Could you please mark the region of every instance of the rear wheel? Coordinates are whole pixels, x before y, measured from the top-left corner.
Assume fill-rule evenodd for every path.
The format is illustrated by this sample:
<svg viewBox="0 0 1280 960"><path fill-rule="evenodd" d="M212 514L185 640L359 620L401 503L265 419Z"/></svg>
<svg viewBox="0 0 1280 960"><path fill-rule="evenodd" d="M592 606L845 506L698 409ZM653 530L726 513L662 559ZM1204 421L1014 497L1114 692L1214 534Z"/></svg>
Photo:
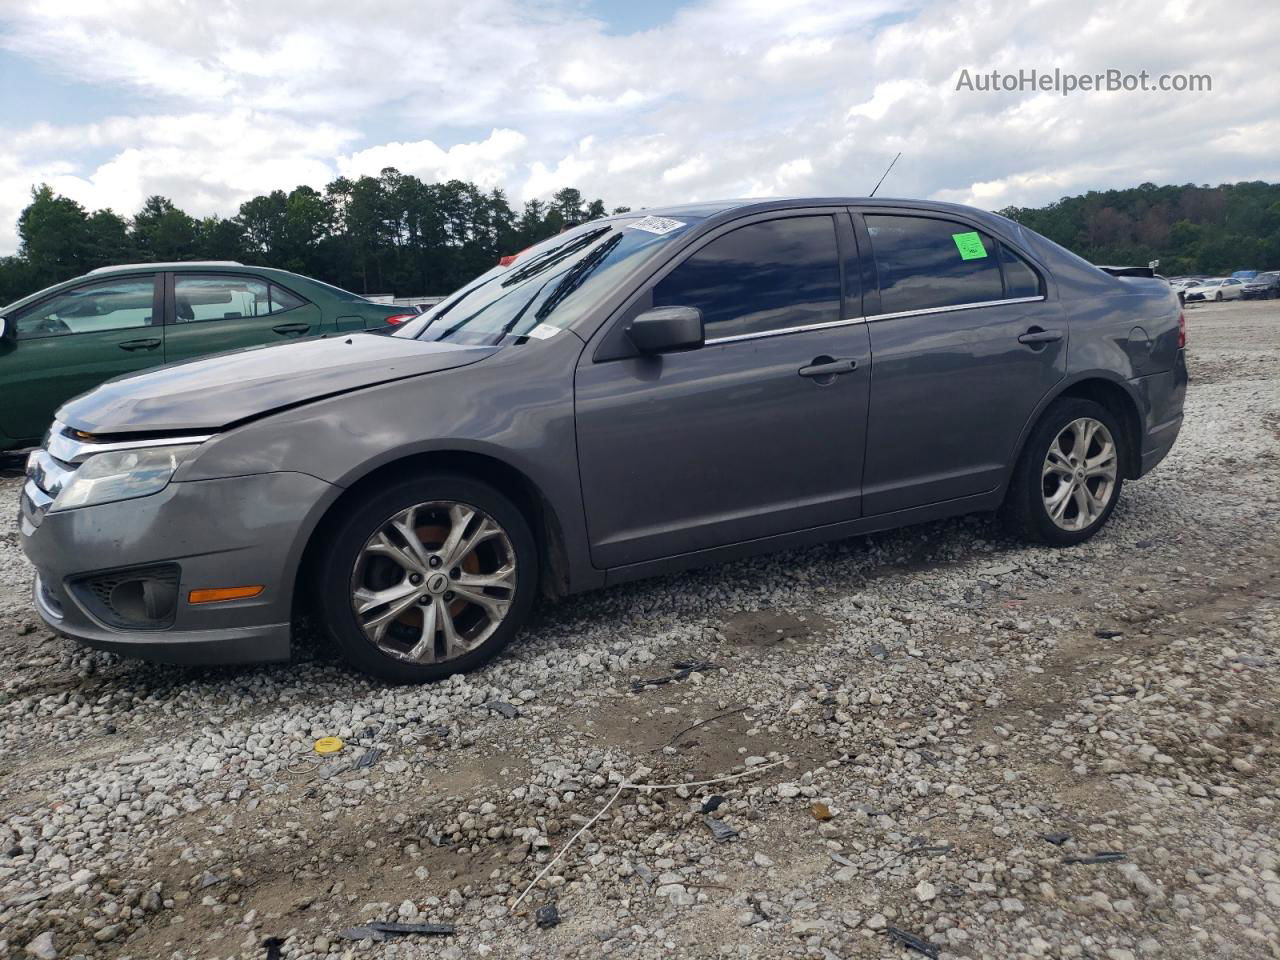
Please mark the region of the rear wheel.
<svg viewBox="0 0 1280 960"><path fill-rule="evenodd" d="M1118 419L1106 408L1096 402L1080 398L1062 398L1051 405L1033 431L1016 467L1006 501L1006 515L1015 533L1031 541L1062 546L1077 544L1093 536L1107 521L1119 497L1123 484L1121 468L1126 456L1124 434Z"/></svg>
<svg viewBox="0 0 1280 960"><path fill-rule="evenodd" d="M502 650L520 628L532 604L538 578L538 560L534 539L522 514L512 501L490 485L463 476L437 474L394 484L366 499L335 531L318 569L317 590L326 628L347 659L364 672L395 682L422 682L479 667Z"/></svg>

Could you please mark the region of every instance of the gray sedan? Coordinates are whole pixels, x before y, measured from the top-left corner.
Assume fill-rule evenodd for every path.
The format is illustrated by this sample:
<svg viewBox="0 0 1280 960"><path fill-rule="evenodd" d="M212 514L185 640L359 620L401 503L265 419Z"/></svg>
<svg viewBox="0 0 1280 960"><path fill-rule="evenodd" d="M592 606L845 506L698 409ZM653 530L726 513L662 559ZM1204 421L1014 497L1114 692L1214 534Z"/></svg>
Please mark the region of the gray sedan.
<svg viewBox="0 0 1280 960"><path fill-rule="evenodd" d="M1186 377L1180 304L1162 279L1106 273L1007 219L964 207L906 200L813 199L690 205L593 221L518 253L391 334L359 333L210 357L110 382L64 405L44 447L32 455L22 498L21 540L36 568L35 607L56 631L94 646L180 663L287 659L294 615L309 608L356 667L394 681L421 681L476 667L512 640L539 592L556 596L741 556L977 511L1000 511L1026 540L1068 547L1097 533L1113 510L1125 480L1141 477L1168 453L1180 428Z"/></svg>

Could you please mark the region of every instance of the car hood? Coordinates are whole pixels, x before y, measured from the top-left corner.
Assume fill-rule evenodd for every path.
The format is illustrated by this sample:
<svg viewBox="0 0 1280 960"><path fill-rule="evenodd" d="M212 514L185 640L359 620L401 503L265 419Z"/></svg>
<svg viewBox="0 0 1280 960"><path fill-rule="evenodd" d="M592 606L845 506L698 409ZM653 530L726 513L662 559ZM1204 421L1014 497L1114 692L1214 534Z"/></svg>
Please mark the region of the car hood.
<svg viewBox="0 0 1280 960"><path fill-rule="evenodd" d="M57 413L58 421L86 433L105 435L214 430L286 408L370 386L464 366L487 357L498 348L455 345L360 332L342 336L235 351L187 361L112 380L66 403Z"/></svg>

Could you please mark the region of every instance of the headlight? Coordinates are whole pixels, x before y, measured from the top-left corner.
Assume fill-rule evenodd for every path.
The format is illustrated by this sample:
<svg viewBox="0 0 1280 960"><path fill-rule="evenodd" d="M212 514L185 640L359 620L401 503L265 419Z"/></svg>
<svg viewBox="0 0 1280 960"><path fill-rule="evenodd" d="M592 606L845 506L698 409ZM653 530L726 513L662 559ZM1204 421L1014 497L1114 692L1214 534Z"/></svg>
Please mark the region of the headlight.
<svg viewBox="0 0 1280 960"><path fill-rule="evenodd" d="M166 486L179 465L197 448L199 444L188 444L106 452L91 457L78 467L62 486L51 507L53 511L118 501L145 496L158 492Z"/></svg>

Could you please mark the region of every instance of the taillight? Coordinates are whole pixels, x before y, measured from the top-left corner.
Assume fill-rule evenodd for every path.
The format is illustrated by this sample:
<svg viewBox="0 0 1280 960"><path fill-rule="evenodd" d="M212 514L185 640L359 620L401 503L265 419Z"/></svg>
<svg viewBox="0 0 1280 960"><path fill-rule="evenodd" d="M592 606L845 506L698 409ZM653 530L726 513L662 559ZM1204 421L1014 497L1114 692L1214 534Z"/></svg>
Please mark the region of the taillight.
<svg viewBox="0 0 1280 960"><path fill-rule="evenodd" d="M1180 349L1186 347L1186 326L1185 313L1181 310L1179 316L1179 322L1178 345Z"/></svg>
<svg viewBox="0 0 1280 960"><path fill-rule="evenodd" d="M406 313L389 316L385 318L385 322L389 325L399 325L415 318L419 314L411 313Z"/></svg>

